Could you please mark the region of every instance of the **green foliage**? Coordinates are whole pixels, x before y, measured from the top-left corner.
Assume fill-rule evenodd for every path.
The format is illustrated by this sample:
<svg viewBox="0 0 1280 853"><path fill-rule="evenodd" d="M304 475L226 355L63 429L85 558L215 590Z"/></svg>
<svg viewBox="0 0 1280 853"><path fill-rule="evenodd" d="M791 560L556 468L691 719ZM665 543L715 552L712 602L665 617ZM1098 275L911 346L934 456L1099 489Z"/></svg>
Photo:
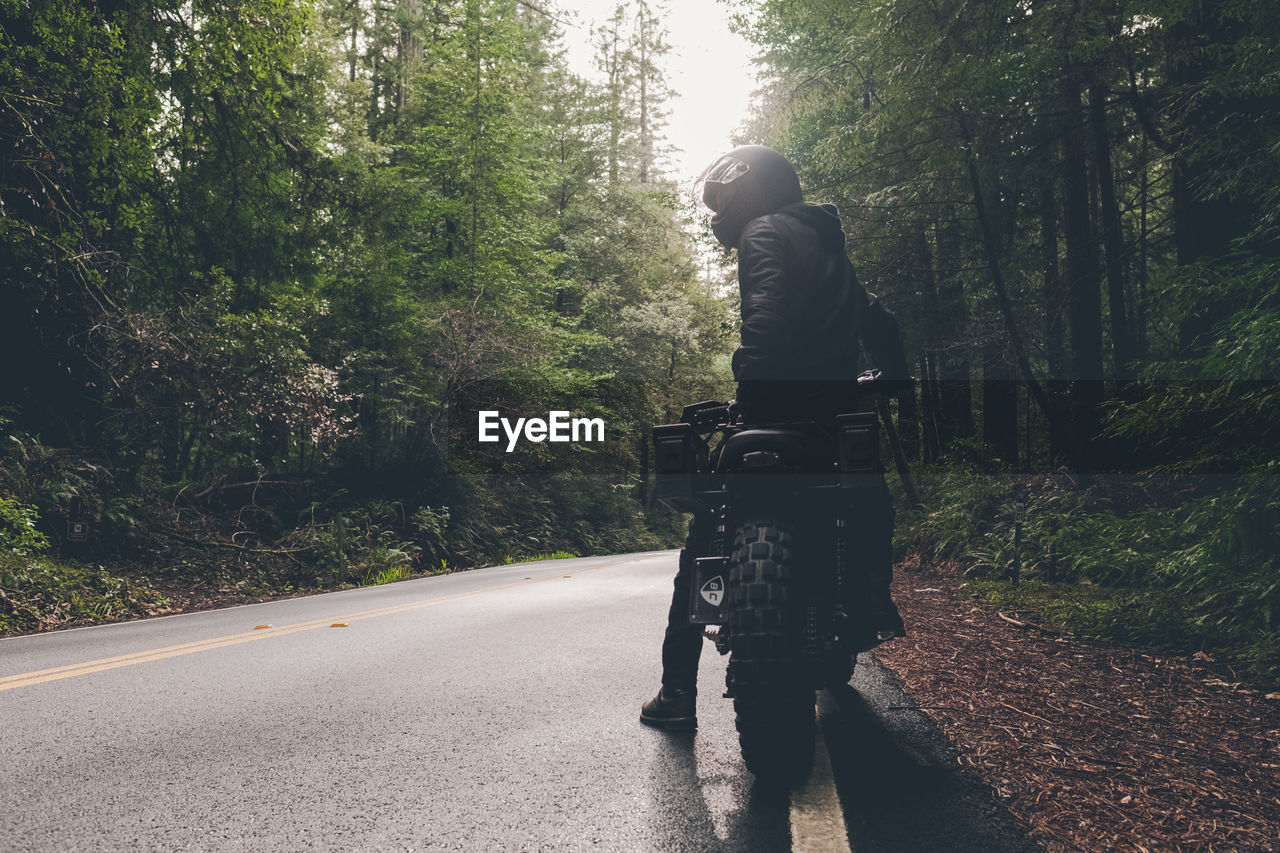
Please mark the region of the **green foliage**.
<svg viewBox="0 0 1280 853"><path fill-rule="evenodd" d="M365 576L360 581L359 586L372 586L398 582L408 579L413 575L406 563L396 561L400 554L393 555L389 550L386 555L382 555L373 562L366 570ZM390 557L390 564L379 568L378 563L387 563Z"/></svg>
<svg viewBox="0 0 1280 853"><path fill-rule="evenodd" d="M416 543L403 538L404 519L403 506L392 502L376 500L364 505L349 507L337 512L333 520L327 523L312 522L299 532L298 541L308 553L319 573L315 580L318 585L340 585L351 582L361 585L373 585L401 580L411 576L417 570L423 549ZM439 560L429 556L426 564L433 567ZM423 515L420 511L414 515L415 521Z"/></svg>
<svg viewBox="0 0 1280 853"><path fill-rule="evenodd" d="M1088 635L1183 652L1221 650L1264 676L1280 673L1280 481L1274 470L1241 478L1212 478L1150 474L1129 478L1108 478L1084 487L1062 474L1033 479L962 474L951 468L929 484L926 511L900 534L911 545L934 557L956 560L969 576L984 582L977 588L1010 597L1017 591L1009 585L1017 564L1023 584L1030 582L1033 611ZM1021 523L1014 503L1021 504Z"/></svg>
<svg viewBox="0 0 1280 853"><path fill-rule="evenodd" d="M1136 590L1075 583L1052 583L1036 578L1015 585L1004 579L982 578L968 583L973 591L998 606L1041 625L1066 628L1081 636L1095 638L1187 656L1203 652L1233 660L1251 661L1254 672L1265 675L1275 671L1275 648L1268 653L1242 636L1226 637L1188 612L1185 597L1162 590Z"/></svg>
<svg viewBox="0 0 1280 853"><path fill-rule="evenodd" d="M936 487L937 500L929 500L923 509L923 516L912 526L899 525L896 531L899 545L939 557L948 558L963 554L982 534L991 521L996 506L1006 490L1005 484L993 478L970 472L950 471L942 475L946 479ZM952 499L957 493L966 496L961 502Z"/></svg>
<svg viewBox="0 0 1280 853"><path fill-rule="evenodd" d="M521 555L509 555L503 558L500 563L502 565L509 565L551 560L570 559L577 557L578 555L565 551L558 551L545 554Z"/></svg>
<svg viewBox="0 0 1280 853"><path fill-rule="evenodd" d="M38 516L35 507L21 503L11 498L0 497L0 550L21 557L28 557L48 548L48 539L35 527Z"/></svg>
<svg viewBox="0 0 1280 853"><path fill-rule="evenodd" d="M108 468L72 450L50 447L28 435L7 435L8 443L0 454L0 493L8 492L12 501L31 506L34 520L42 527L41 536L53 536L55 543L71 516L72 505L78 501L80 508L79 520L89 524L105 552L117 553L130 550L140 542L146 520L154 514L145 508L140 496L122 492Z"/></svg>
<svg viewBox="0 0 1280 853"><path fill-rule="evenodd" d="M80 419L100 417L97 405L102 388L93 357L82 337L100 314L120 305L129 290L126 269L147 232L147 189L155 176L149 129L160 111L160 97L148 80L154 22L121 8L110 12L72 0L44 3L5 3L0 9L0 149L5 162L0 174L0 294L0 360L27 366L0 377L0 399L21 405L23 418L56 443L83 436Z"/></svg>
<svg viewBox="0 0 1280 853"><path fill-rule="evenodd" d="M157 473L169 481L208 476L214 469L261 473L294 465L306 471L336 448L337 441L351 433L351 418L344 410L350 398L340 391L337 372L316 363L307 355L304 326L327 313L325 304L292 292L277 293L268 307L233 313L234 287L226 275L216 274L198 279L211 288L208 294L169 312L132 314L115 327L99 329L114 354L112 369L118 387L111 404L132 439L144 448L163 449L161 458L137 460L160 463Z"/></svg>
<svg viewBox="0 0 1280 853"><path fill-rule="evenodd" d="M110 621L143 616L166 604L166 599L143 580L133 580L113 574L99 566L41 556L21 556L7 551L0 551L0 634Z"/></svg>
<svg viewBox="0 0 1280 853"><path fill-rule="evenodd" d="M1144 371L1141 397L1116 411L1106 434L1141 448L1146 458L1170 471L1239 474L1269 464L1280 433L1273 414L1280 403L1280 388L1274 378L1280 375L1280 298L1274 283L1280 279L1280 266L1242 254L1232 258L1194 264L1168 271L1160 277L1160 302L1169 308L1164 321L1174 335L1180 320L1201 315L1212 320L1205 333L1208 339L1201 358L1188 359L1179 354L1151 362Z"/></svg>
<svg viewBox="0 0 1280 853"><path fill-rule="evenodd" d="M437 507L425 506L414 512L410 518L414 541L429 564L436 563L447 550L447 529L451 516L448 506Z"/></svg>

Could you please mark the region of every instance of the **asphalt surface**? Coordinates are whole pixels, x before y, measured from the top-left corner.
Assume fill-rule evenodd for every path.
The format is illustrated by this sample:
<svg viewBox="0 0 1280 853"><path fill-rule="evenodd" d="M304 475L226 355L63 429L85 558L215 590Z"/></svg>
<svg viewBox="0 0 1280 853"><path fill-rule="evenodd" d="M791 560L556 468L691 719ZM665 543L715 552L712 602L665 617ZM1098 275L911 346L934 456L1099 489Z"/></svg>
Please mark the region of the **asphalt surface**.
<svg viewBox="0 0 1280 853"><path fill-rule="evenodd" d="M661 637L677 554L657 553L525 564L189 615L0 640L0 851L123 850L455 850L784 851L792 849L795 797L761 792L740 762L729 701L719 698L725 659L704 648L698 734L666 734L638 724L638 705L658 688ZM882 670L872 664L858 667L853 688L820 698L819 708L839 796L830 796L829 824L847 827L846 847L810 845L805 849L1034 851L985 788L960 776L949 748Z"/></svg>

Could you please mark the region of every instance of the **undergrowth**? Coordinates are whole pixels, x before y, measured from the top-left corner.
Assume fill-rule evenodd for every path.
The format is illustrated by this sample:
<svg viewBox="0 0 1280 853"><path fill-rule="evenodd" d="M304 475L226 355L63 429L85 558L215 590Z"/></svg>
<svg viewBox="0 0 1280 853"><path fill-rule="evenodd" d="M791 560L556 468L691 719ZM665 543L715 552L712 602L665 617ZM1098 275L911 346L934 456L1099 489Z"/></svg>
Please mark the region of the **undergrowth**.
<svg viewBox="0 0 1280 853"><path fill-rule="evenodd" d="M1037 475L1003 473L992 465L952 463L927 472L922 485L923 510L904 517L898 528L898 549L958 564L976 592L1031 618L1066 627L1079 635L1184 654L1203 652L1223 658L1264 679L1280 675L1280 480L1267 466L1230 477L1195 475L1170 471L1081 479L1059 472Z"/></svg>
<svg viewBox="0 0 1280 853"><path fill-rule="evenodd" d="M207 482L124 484L106 474L106 468L70 450L49 448L27 435L0 444L0 635L138 617L171 609L158 589L174 597L174 607L205 606L386 583L482 566L671 547L682 536L679 516L660 507L644 509L636 496L636 482L584 476L559 476L525 485L497 481L478 487L460 479L404 501L355 494L289 478L233 477ZM89 532L83 541L70 541L66 534L73 519L82 521Z"/></svg>
<svg viewBox="0 0 1280 853"><path fill-rule="evenodd" d="M514 556L510 555L506 556L500 563L500 565L509 565L533 562L576 558L578 555L563 550L545 554L525 555Z"/></svg>
<svg viewBox="0 0 1280 853"><path fill-rule="evenodd" d="M0 552L0 634L15 633L114 621L145 616L166 605L167 600L144 579L114 574L102 566L40 556L29 556Z"/></svg>

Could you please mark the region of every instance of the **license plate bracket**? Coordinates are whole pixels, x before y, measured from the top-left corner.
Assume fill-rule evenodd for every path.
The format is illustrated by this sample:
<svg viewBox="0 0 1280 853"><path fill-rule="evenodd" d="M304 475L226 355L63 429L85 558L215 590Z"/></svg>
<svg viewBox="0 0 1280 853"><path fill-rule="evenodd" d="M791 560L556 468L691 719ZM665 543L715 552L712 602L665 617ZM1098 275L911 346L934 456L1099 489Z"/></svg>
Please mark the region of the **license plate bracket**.
<svg viewBox="0 0 1280 853"><path fill-rule="evenodd" d="M728 560L723 557L703 557L696 559L691 587L690 614L690 624L724 624L728 574Z"/></svg>

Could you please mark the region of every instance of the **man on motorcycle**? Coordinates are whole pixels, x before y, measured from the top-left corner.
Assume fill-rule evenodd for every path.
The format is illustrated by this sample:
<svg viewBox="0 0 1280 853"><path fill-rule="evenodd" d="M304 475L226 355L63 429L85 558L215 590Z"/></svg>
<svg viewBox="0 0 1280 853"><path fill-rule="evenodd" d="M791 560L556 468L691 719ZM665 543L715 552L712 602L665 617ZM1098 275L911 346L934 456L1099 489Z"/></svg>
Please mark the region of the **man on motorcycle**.
<svg viewBox="0 0 1280 853"><path fill-rule="evenodd" d="M884 376L876 385L898 393L912 387L897 323L889 312L859 285L845 253L845 237L834 205L805 203L795 170L781 154L765 146L741 146L711 163L699 180L701 200L712 213L711 227L718 242L737 251L741 307L741 336L731 364L737 384L737 411L746 423L808 419L825 421L846 410L855 398L861 346ZM662 652L662 690L642 707L641 722L668 729L696 728L696 675L702 644L702 626L688 623L688 609L695 554L687 547L681 554ZM865 647L905 633L902 620L890 596L893 514L889 491L880 477L880 488L854 505L866 529L876 531L874 541L860 541L852 569L866 580L871 621ZM691 523L691 536L710 520L696 516Z"/></svg>

